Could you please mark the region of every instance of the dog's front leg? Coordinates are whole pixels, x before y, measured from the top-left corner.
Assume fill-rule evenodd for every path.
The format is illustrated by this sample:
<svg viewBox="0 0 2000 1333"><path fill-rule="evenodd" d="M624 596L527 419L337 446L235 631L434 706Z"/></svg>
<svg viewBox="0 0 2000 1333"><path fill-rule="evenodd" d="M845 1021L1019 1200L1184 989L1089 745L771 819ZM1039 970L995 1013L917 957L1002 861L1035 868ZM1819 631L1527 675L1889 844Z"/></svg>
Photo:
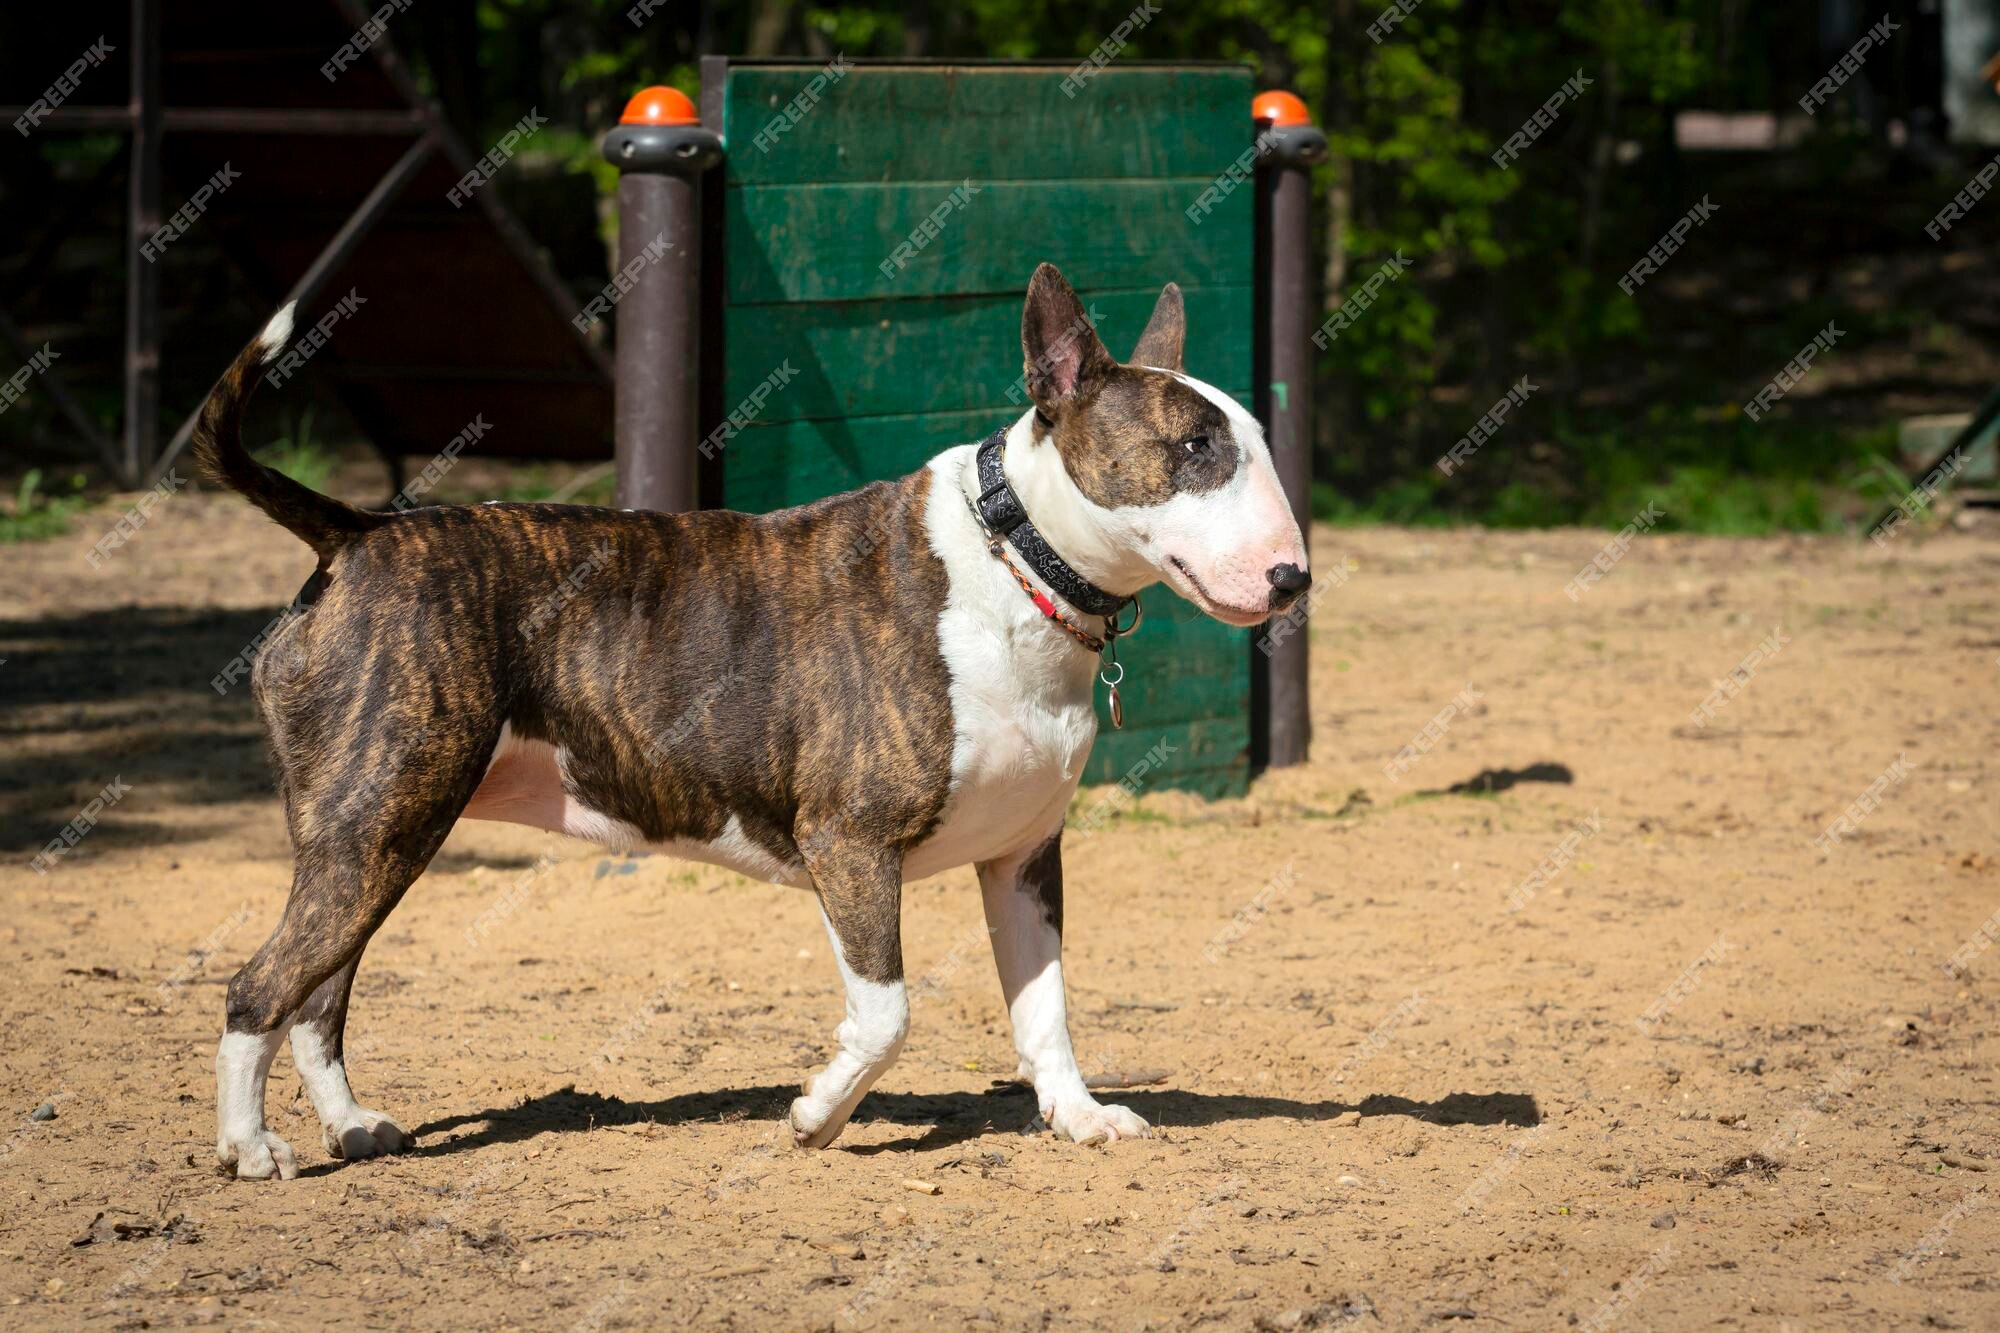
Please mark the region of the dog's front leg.
<svg viewBox="0 0 2000 1333"><path fill-rule="evenodd" d="M1148 1123L1125 1107L1101 1105L1087 1091L1070 1043L1060 954L1063 911L1060 829L1043 844L1027 852L978 865L987 922L1004 995L1010 1013L1023 1076L1032 1080L1042 1118L1059 1134L1082 1144L1149 1136Z"/></svg>
<svg viewBox="0 0 2000 1333"><path fill-rule="evenodd" d="M796 1143L803 1148L824 1148L837 1138L865 1093L898 1057L908 1032L909 1011L900 944L901 855L895 851L837 841L824 834L800 838L845 988L845 1019L836 1033L841 1047L826 1067L806 1078L801 1095L791 1106L790 1121Z"/></svg>

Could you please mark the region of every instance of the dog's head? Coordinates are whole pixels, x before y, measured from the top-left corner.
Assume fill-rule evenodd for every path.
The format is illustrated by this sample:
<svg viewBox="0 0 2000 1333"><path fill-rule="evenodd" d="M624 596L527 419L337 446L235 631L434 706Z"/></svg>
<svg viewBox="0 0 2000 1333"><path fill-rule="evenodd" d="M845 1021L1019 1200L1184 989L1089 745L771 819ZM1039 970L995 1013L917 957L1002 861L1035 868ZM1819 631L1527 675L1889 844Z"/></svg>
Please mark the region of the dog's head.
<svg viewBox="0 0 2000 1333"><path fill-rule="evenodd" d="M1180 289L1171 283L1164 289L1127 365L1116 362L1100 341L1074 291L1054 266L1044 263L1033 274L1023 312L1026 387L1034 403L1033 452L1052 447L1073 495L1053 497L1061 514L1049 535L1059 550L1116 592L1164 581L1212 617L1233 625L1254 625L1293 603L1309 584L1306 549L1257 421L1228 395L1181 372L1186 320Z"/></svg>

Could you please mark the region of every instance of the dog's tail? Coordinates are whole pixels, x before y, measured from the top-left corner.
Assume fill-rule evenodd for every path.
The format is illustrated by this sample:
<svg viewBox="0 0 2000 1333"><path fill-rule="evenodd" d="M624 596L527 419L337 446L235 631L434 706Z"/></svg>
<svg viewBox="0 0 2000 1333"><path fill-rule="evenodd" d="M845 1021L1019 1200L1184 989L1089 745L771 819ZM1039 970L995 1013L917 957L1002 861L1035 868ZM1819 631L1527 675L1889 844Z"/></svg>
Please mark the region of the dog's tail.
<svg viewBox="0 0 2000 1333"><path fill-rule="evenodd" d="M237 491L281 525L305 541L320 558L322 567L353 538L387 521L388 515L362 510L312 490L301 483L258 462L243 445L240 431L245 405L270 364L279 357L292 336L295 301L280 309L222 376L204 404L191 437L193 455L199 468L213 481Z"/></svg>

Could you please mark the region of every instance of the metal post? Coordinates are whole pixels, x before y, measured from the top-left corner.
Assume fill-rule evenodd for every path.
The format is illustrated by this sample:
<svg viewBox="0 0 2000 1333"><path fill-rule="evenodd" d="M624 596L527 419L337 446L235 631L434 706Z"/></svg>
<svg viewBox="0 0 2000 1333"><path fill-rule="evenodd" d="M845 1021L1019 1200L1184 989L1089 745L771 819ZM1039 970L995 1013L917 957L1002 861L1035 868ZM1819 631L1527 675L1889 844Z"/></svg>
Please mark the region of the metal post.
<svg viewBox="0 0 2000 1333"><path fill-rule="evenodd" d="M700 261L700 174L722 160L721 138L701 125L690 100L676 90L656 86L636 95L603 146L606 158L619 168L619 285L626 289L616 308L615 449L618 505L631 508L684 512L698 507L697 475Z"/></svg>
<svg viewBox="0 0 2000 1333"><path fill-rule="evenodd" d="M1258 396L1273 463L1302 531L1310 534L1313 360L1310 336L1319 302L1314 281L1310 222L1311 166L1325 157L1328 142L1296 95L1274 91L1258 95L1252 106L1259 132L1261 253L1266 374ZM1268 633L1258 636L1253 653L1253 768L1282 767L1306 762L1310 740L1309 635L1301 630L1281 637Z"/></svg>
<svg viewBox="0 0 2000 1333"><path fill-rule="evenodd" d="M157 448L159 395L159 272L141 250L161 224L161 166L160 11L162 0L132 0L132 47L130 55L130 94L131 140L126 271L128 294L125 355L123 456L119 470L121 484L136 487L153 461Z"/></svg>

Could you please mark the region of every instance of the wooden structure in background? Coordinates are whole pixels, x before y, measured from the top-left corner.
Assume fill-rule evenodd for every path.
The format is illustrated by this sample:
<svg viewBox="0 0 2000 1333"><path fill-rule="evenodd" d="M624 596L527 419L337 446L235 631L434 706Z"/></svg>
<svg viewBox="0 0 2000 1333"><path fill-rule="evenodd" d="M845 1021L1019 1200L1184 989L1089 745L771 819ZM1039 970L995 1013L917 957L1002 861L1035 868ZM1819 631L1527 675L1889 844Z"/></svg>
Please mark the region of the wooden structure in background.
<svg viewBox="0 0 2000 1333"><path fill-rule="evenodd" d="M1254 184L1246 179L1197 224L1184 213L1251 144L1252 75L1242 65L1117 63L1065 94L1062 83L1075 66L1038 63L919 64L857 60L783 133L756 137L821 71L815 62L704 60L702 121L725 138L728 155L709 181L713 221L706 343L723 348L704 389L704 419L712 430L785 366L791 371L713 462L704 497L730 508L765 511L912 471L945 447L978 439L1024 412L1020 331L1023 293L1037 262L1055 262L1076 287L1114 356L1128 356L1165 281L1183 285L1188 317L1187 369L1252 406ZM1151 768L1144 782L1221 794L1243 791L1250 773L1250 635L1212 621L1162 587L1148 591L1146 626L1121 644L1127 729L1101 727L1085 782L1118 782L1161 741L1174 748ZM919 228L959 192L930 239Z"/></svg>
<svg viewBox="0 0 2000 1333"><path fill-rule="evenodd" d="M352 0L321 0L273 5L250 0L130 0L130 31L110 34L115 53L32 132L115 131L129 136L123 422L117 440L107 438L53 369L42 378L58 407L128 486L165 473L187 442L198 403L161 404L160 284L175 255L148 262L140 250L193 191L227 163L237 176L199 219L268 310L298 299L301 331L351 288L362 301L307 366L388 456L434 454L478 415L491 427L475 447L479 452L540 457L602 458L611 434L611 367L606 353L569 324L577 306L488 183L457 205L447 195L476 159L417 86L385 31L328 79L322 68L364 28L374 8ZM0 311L0 335L20 347L26 336ZM235 349L203 349L219 369ZM10 126L26 107L0 107L0 119ZM121 105L100 102L122 88L129 94Z"/></svg>

